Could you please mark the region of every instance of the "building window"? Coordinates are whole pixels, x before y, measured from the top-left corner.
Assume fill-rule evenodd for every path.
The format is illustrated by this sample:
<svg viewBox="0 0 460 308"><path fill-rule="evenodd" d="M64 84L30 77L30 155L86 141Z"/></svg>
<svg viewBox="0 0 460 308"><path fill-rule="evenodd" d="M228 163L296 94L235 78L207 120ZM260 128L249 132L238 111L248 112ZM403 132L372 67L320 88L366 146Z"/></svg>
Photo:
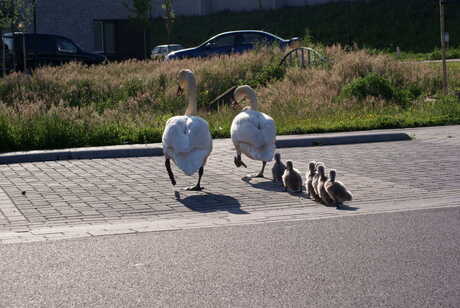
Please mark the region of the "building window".
<svg viewBox="0 0 460 308"><path fill-rule="evenodd" d="M110 21L94 21L95 47L95 51L101 51L105 53L115 53L115 23Z"/></svg>

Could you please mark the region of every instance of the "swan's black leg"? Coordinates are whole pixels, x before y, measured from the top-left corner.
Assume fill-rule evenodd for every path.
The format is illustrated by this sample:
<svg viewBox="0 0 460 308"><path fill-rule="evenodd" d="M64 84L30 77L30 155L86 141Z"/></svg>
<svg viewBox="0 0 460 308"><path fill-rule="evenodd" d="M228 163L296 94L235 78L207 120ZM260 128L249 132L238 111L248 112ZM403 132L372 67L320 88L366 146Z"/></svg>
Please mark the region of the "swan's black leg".
<svg viewBox="0 0 460 308"><path fill-rule="evenodd" d="M202 166L199 170L199 175L198 182L194 187L190 187L186 188L186 190L193 191L200 191L204 188L200 186L201 179L204 172L204 167Z"/></svg>
<svg viewBox="0 0 460 308"><path fill-rule="evenodd" d="M172 172L170 163L170 159L166 159L165 161L165 165L170 179L172 184L172 185L176 185L176 183L173 172Z"/></svg>
<svg viewBox="0 0 460 308"><path fill-rule="evenodd" d="M262 168L261 171L254 177L262 177L263 179L264 175L263 175L266 164L266 163L264 160L262 164Z"/></svg>

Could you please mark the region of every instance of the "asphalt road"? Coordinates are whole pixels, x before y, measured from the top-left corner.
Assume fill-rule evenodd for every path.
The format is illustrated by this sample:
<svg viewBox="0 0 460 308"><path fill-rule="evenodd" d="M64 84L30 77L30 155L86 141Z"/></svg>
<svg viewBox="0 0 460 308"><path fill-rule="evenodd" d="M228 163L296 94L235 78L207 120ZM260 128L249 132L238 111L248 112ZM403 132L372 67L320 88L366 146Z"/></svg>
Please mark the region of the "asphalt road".
<svg viewBox="0 0 460 308"><path fill-rule="evenodd" d="M440 307L460 307L460 207L443 209L425 210L291 222L281 222L252 225L146 233L44 242L0 245L0 307L226 307Z"/></svg>

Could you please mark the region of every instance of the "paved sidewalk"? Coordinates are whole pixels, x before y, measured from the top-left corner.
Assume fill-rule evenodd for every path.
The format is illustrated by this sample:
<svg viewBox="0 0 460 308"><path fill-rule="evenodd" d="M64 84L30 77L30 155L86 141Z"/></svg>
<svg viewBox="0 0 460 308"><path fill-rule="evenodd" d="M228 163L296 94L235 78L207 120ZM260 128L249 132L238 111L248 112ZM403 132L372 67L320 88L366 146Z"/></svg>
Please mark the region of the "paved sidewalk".
<svg viewBox="0 0 460 308"><path fill-rule="evenodd" d="M313 140L308 138L328 138L314 144L335 144L334 140L345 140L351 136L363 136L389 134L412 136L412 140L388 142L299 147L282 147L280 151L284 160L293 160L296 168L305 172L309 161L314 159L324 161L327 167L338 169L337 179L347 183L354 195L354 200L346 211L325 207L308 199L282 192L280 187L272 183L270 179L243 181L243 176L260 168L260 163L245 159L249 169L237 169L232 162L234 153L230 139L215 140L215 147L206 167L202 183L205 188L204 192L188 192L181 189L196 182L196 177L186 177L174 167L178 185L172 188L164 167L164 158L160 156L133 155L138 157L68 160L0 164L0 243L9 243L48 240L103 235L208 227L237 224L267 223L273 221L285 221L323 218L431 208L459 206L460 178L460 126L440 127L286 137L279 140ZM265 175L272 176L270 164ZM149 145L151 149L161 145ZM147 146L133 146L126 149Z"/></svg>

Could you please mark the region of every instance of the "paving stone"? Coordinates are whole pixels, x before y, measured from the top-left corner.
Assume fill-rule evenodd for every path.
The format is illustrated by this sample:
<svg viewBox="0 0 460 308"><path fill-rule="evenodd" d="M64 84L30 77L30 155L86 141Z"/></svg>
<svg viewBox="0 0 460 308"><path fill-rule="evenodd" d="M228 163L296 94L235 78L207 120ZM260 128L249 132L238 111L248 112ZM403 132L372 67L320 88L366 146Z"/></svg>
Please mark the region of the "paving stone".
<svg viewBox="0 0 460 308"><path fill-rule="evenodd" d="M4 232L12 230L28 232L27 225L37 229L40 225L55 226L90 222L95 224L120 223L124 221L141 220L149 223L161 219L176 221L183 218L188 221L187 226L220 225L225 224L227 217L233 217L227 223L255 222L300 219L311 216L326 217L337 215L336 210L325 207L308 199L284 192L268 178L243 181L244 175L259 171L260 164L243 157L249 168L237 169L233 163L234 150L229 139L216 141L213 152L208 161L202 182L205 192L188 192L182 188L196 184L197 175L186 177L173 165L173 170L177 177L177 187L172 187L165 171L163 156L40 162L0 165L0 240ZM416 135L416 139L411 141L286 148L279 149L283 160L294 160L294 165L304 175L310 160L321 160L330 168L337 169L337 179L346 183L354 195L354 201L348 204L357 208L356 213L368 213L373 211L396 210L403 205L409 208L428 206L452 206L460 192L460 133L459 126L440 127L404 130L391 130L397 132L405 131ZM195 217L210 217L217 220L209 224L204 221L194 222ZM278 216L262 215L271 211L278 211ZM271 176L270 168L268 164L265 175ZM154 230L147 225L142 226L143 230ZM409 203L417 199L418 206ZM80 232L77 236L85 236L86 232ZM438 199L437 203L432 203L431 198ZM300 211L298 217L291 211ZM93 235L100 234L98 228ZM64 232L61 237L69 236Z"/></svg>

